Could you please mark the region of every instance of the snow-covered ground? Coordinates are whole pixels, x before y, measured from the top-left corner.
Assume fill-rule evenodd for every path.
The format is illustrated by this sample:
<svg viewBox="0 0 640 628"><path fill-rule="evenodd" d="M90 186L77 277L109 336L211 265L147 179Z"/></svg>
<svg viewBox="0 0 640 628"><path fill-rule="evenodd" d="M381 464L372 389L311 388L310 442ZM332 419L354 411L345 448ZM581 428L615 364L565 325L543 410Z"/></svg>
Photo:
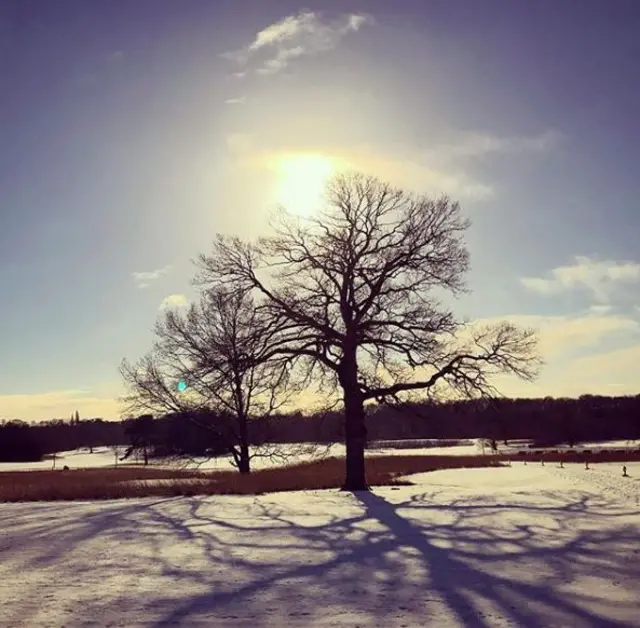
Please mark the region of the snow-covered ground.
<svg viewBox="0 0 640 628"><path fill-rule="evenodd" d="M105 447L95 448L94 453L89 453L88 449L81 449L56 453L55 469L62 469L65 465L75 469L80 468L96 468L114 466L116 457L114 451L110 448ZM53 468L53 460L47 459L38 462L10 463L4 462L0 464L0 471L33 470L49 470Z"/></svg>
<svg viewBox="0 0 640 628"><path fill-rule="evenodd" d="M324 457L345 457L345 446L341 443L329 445L315 445L302 443L280 445L277 450L285 456L256 456L252 461L252 468L256 470L291 465ZM97 447L92 454L86 449L58 452L54 468L61 469L66 465L71 469L88 468L113 467L117 461L113 448ZM366 456L395 455L477 455L481 453L492 454L490 447L483 447L476 441L471 445L403 449L389 448L371 449L366 452ZM53 467L53 460L44 460L39 462L17 463L0 463L0 471L29 470L47 470ZM614 441L603 443L591 443L580 445L578 449L588 448L594 451L601 449L636 449L640 447L640 441ZM201 471L227 470L233 469L231 456L223 456L218 458L196 461ZM498 453L516 453L522 449L529 450L522 442L513 441L507 446L499 443ZM132 457L124 463L118 460L118 465L140 463ZM154 466L167 465L161 461L151 460ZM121 447L119 456L122 456L125 448ZM560 446L550 449L564 449Z"/></svg>
<svg viewBox="0 0 640 628"><path fill-rule="evenodd" d="M153 626L415 626L492 628L506 626L545 628L559 627L640 626L640 463L627 464L630 478L621 478L620 464L588 472L582 465L518 464L500 469L450 470L411 476L416 485L376 489L370 494L355 495L333 491L304 492L251 496L135 500L94 503L0 504L0 627Z"/></svg>
<svg viewBox="0 0 640 628"><path fill-rule="evenodd" d="M345 448L344 444L316 445L302 443L281 445L278 449L286 456L257 456L252 461L252 468L256 470L294 464L328 456L345 457ZM63 452L59 452L56 457L55 468L60 470L66 465L71 469L109 467L113 467L117 461L113 449L105 447L98 447L91 453L84 449ZM399 449L381 449L369 450L366 454L371 456L382 455L476 455L481 452L476 445L469 446ZM0 471L31 470L46 470L54 468L52 459L37 462L15 463L0 463ZM201 461L198 467L202 470L228 470L232 468L230 455ZM131 458L124 463L119 461L117 465L136 463L135 459ZM156 466L163 464L157 460L151 462ZM125 452L123 446L120 456Z"/></svg>

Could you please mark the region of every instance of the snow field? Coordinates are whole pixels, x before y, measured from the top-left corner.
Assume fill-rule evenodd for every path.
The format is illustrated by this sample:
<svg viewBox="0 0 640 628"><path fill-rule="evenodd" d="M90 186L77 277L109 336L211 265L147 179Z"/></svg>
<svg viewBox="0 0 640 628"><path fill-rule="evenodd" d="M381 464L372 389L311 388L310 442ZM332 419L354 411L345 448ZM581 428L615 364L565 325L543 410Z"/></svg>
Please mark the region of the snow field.
<svg viewBox="0 0 640 628"><path fill-rule="evenodd" d="M285 493L267 495L102 502L0 505L0 626L18 628L36 626L252 626L413 626L494 628L507 626L544 627L640 626L640 511L633 498L637 493L640 464L629 464L626 491L618 489L617 464L596 474L582 467L514 463L510 468L448 470L410 476L415 486L387 487L359 495L331 491Z"/></svg>

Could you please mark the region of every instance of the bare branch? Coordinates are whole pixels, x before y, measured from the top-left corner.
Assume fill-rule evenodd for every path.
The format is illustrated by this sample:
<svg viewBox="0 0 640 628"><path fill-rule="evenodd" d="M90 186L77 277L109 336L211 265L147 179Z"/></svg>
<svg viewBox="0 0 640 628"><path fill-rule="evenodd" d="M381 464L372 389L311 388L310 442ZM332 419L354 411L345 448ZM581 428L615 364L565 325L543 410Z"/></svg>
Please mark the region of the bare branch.
<svg viewBox="0 0 640 628"><path fill-rule="evenodd" d="M344 399L348 468L358 467L358 479L346 482L349 487L364 487L364 403L369 400L397 403L416 394L435 399L446 395L496 396L495 376L504 374L532 380L540 368L535 334L506 323L488 329L474 330L463 324L441 302L439 294L463 294L469 258L463 235L470 225L457 203L445 196L437 199L405 192L377 179L353 172L336 177L327 187L327 208L304 220L282 213L274 224L274 234L254 243L218 236L211 254L199 256L197 284L208 289L217 287L254 295L257 310L272 334L274 345L262 354L267 360L284 358L293 369L341 387Z"/></svg>

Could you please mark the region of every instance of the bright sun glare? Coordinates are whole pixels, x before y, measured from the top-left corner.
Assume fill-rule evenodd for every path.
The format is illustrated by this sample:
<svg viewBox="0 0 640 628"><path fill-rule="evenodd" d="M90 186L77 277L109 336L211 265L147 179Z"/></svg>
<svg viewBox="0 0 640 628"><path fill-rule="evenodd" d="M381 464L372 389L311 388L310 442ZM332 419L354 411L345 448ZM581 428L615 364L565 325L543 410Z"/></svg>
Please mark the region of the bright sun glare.
<svg viewBox="0 0 640 628"><path fill-rule="evenodd" d="M337 171L333 160L325 156L317 154L289 154L279 158L275 164L278 175L277 192L277 202L293 213L304 216L309 215L321 204L326 182Z"/></svg>

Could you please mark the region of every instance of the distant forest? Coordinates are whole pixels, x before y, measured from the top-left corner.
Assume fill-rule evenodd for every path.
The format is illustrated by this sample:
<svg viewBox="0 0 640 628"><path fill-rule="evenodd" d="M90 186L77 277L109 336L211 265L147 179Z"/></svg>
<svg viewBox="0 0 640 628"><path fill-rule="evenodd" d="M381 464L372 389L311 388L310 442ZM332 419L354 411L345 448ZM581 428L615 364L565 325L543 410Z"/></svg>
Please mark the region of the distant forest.
<svg viewBox="0 0 640 628"><path fill-rule="evenodd" d="M640 395L615 397L584 395L577 399L566 398L477 400L442 403L424 403L396 408L389 406L370 406L366 415L368 441L407 439L456 439L483 438L505 441L516 439L532 439L539 446L570 445L593 440L640 439ZM107 446L120 446L125 450L143 449L146 455L189 455L198 456L227 454L225 431L233 429L233 420L213 412L200 412L196 414L173 414L155 418L149 415L117 421L98 419L80 419L77 413L69 420L53 420L31 424L18 420L0 420L0 462L37 461L56 452ZM250 444L305 442L331 443L344 441L342 412L336 411L314 415L306 415L300 412L277 415L265 422L253 422L250 426Z"/></svg>

